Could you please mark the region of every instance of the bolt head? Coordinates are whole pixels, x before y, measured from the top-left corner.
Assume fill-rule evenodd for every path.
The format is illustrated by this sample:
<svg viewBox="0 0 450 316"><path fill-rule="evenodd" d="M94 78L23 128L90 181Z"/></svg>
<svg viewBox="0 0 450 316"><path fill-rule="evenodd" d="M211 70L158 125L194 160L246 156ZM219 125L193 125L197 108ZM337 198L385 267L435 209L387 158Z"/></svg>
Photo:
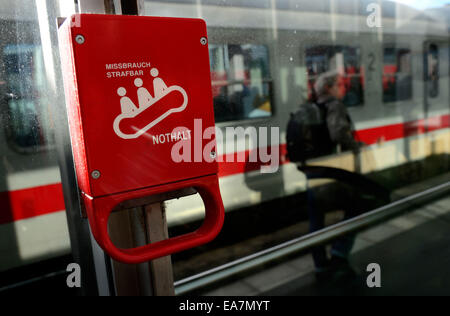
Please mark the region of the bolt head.
<svg viewBox="0 0 450 316"><path fill-rule="evenodd" d="M217 157L217 153L213 151L213 152L210 153L210 157L213 159L216 159Z"/></svg>
<svg viewBox="0 0 450 316"><path fill-rule="evenodd" d="M85 40L84 36L82 35L77 35L75 39L78 44L84 44Z"/></svg>
<svg viewBox="0 0 450 316"><path fill-rule="evenodd" d="M93 179L99 179L101 175L102 174L98 171L96 170L91 173L93 174L91 174Z"/></svg>
<svg viewBox="0 0 450 316"><path fill-rule="evenodd" d="M206 45L208 42L207 38L206 37L202 37L200 41L202 45Z"/></svg>

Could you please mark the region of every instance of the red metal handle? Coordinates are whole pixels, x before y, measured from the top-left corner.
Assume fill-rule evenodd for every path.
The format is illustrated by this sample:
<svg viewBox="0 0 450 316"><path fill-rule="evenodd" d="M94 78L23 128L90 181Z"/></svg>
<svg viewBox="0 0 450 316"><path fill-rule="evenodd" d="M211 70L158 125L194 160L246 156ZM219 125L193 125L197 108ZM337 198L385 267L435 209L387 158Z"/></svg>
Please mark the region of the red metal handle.
<svg viewBox="0 0 450 316"><path fill-rule="evenodd" d="M109 196L96 199L89 199L85 198L86 209L92 232L94 237L107 254L118 261L130 264L135 264L149 261L154 259L199 246L213 240L219 233L223 225L224 219L224 208L219 189L218 177L215 175L185 181L172 184ZM200 195L205 205L205 219L203 224L197 231L187 234L132 249L121 249L116 247L112 242L108 233L108 220L111 213L115 206L125 201L169 192L192 187L196 189Z"/></svg>

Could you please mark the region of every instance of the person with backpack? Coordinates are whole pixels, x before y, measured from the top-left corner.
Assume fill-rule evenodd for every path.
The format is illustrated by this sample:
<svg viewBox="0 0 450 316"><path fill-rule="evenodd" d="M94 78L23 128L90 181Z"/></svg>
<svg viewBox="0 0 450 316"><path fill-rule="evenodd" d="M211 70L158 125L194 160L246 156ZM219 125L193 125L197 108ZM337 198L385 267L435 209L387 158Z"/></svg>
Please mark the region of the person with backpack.
<svg viewBox="0 0 450 316"><path fill-rule="evenodd" d="M302 105L298 111L292 115L287 127L287 137L288 157L290 161L300 163L299 170L305 173L308 180L322 178L338 180L336 186L322 185L313 189L308 186L307 195L310 224L310 233L325 228L325 215L328 210L343 210L345 214L344 221L362 213L365 208L361 202L361 192L351 186L356 182L376 188L376 185L363 177L344 170L325 167L308 167L307 160L326 155L337 153L339 146L343 152L350 150L356 155L360 152L360 144L355 140L352 122L345 106L341 101L345 95L338 72L332 71L320 75L314 86L316 98L315 102ZM348 262L348 258L354 243L355 235L346 235L333 242L330 259L327 254L325 246L319 246L312 249L312 253L316 269L316 276L319 281L328 280L338 274L356 276ZM331 200L334 205L329 205Z"/></svg>
<svg viewBox="0 0 450 316"><path fill-rule="evenodd" d="M354 130L352 121L346 107L342 102L342 100L345 96L345 92L342 80L340 80L339 73L335 71L331 71L320 75L315 84L314 87L317 98L316 102L321 108L322 106L325 113L325 120L331 141L335 145L340 146L342 151L346 151L351 150L354 154L358 154L360 150L360 143L355 140L354 135Z"/></svg>
<svg viewBox="0 0 450 316"><path fill-rule="evenodd" d="M301 105L299 109L291 115L287 129L287 145L288 157L291 162L297 162L306 166L306 160L336 153L339 147L341 151L347 151L351 150L356 156L359 153L361 145L354 137L353 124L347 110L345 105L341 101L344 97L343 83L339 78L339 73L335 71L331 71L320 75L314 86L314 101Z"/></svg>

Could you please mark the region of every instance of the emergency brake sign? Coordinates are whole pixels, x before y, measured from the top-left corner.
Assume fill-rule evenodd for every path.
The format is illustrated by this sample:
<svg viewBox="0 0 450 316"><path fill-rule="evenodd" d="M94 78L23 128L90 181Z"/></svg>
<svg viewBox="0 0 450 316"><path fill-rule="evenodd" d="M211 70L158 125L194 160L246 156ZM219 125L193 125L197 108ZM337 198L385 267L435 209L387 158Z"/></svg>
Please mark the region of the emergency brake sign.
<svg viewBox="0 0 450 316"><path fill-rule="evenodd" d="M214 119L206 25L203 20L169 18L97 15L84 14L76 17L77 25L65 24L60 31L66 34L61 37L62 56L68 103L69 121L78 179L81 190L92 197L108 195L217 173L217 162L174 162L171 158L171 149L174 143L181 141L192 141L195 120L201 120L203 129L214 126Z"/></svg>
<svg viewBox="0 0 450 316"><path fill-rule="evenodd" d="M172 156L173 148L181 142L183 151L199 153L205 151L215 156L215 136L211 135L210 140L205 146L197 144L194 136L214 129L214 119L207 34L204 21L196 19L95 15L83 14L72 17L77 23L73 24L69 18L59 29L60 47L70 133L78 183L93 236L101 247L114 259L126 263L141 263L204 244L215 238L220 231L224 220L224 209L219 187L217 162L201 160L194 162L179 161ZM113 244L109 236L108 219L113 209L123 202L182 190L193 187L200 195L205 205L205 218L203 224L197 231L133 249L120 249Z"/></svg>

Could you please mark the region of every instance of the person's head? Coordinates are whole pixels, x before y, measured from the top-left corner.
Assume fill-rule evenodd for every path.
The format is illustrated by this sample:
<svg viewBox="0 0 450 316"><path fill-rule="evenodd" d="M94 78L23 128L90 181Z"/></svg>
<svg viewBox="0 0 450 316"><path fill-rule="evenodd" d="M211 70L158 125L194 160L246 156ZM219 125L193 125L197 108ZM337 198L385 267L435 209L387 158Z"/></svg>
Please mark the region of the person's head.
<svg viewBox="0 0 450 316"><path fill-rule="evenodd" d="M314 87L317 97L330 96L334 97L340 100L344 98L346 92L342 88L342 82L339 77L339 73L336 71L330 71L320 75L315 84Z"/></svg>

